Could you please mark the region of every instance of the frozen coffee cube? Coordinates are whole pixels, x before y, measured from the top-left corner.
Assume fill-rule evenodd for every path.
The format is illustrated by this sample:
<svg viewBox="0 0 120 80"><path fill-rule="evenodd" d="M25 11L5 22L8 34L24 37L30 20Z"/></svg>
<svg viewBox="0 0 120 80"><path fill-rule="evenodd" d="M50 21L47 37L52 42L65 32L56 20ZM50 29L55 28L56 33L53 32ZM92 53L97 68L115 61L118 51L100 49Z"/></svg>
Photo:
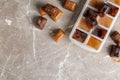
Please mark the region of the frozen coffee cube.
<svg viewBox="0 0 120 80"><path fill-rule="evenodd" d="M120 33L116 31L115 31L110 35L113 41L120 47Z"/></svg>
<svg viewBox="0 0 120 80"><path fill-rule="evenodd" d="M77 4L78 3L68 0L66 0L66 1L64 5L64 9L65 8L71 11L75 11Z"/></svg>
<svg viewBox="0 0 120 80"><path fill-rule="evenodd" d="M103 5L104 4L104 0L90 0L89 6L90 5L95 8L99 10L100 10L100 9Z"/></svg>
<svg viewBox="0 0 120 80"><path fill-rule="evenodd" d="M120 47L116 46L117 45L112 45L111 48L110 56L113 57L120 57Z"/></svg>
<svg viewBox="0 0 120 80"><path fill-rule="evenodd" d="M55 22L59 20L63 15L63 12L58 8L50 4L48 4L44 6L43 9L46 13L48 13Z"/></svg>
<svg viewBox="0 0 120 80"><path fill-rule="evenodd" d="M98 18L98 22L99 24L104 26L108 28L111 26L113 19L107 16L103 16L105 17L100 17Z"/></svg>
<svg viewBox="0 0 120 80"><path fill-rule="evenodd" d="M105 12L109 9L109 6L106 4L104 4L101 9L100 8L99 15L100 17L104 17L105 16Z"/></svg>
<svg viewBox="0 0 120 80"><path fill-rule="evenodd" d="M80 42L84 43L85 39L86 41L87 35L87 34L77 29L76 30L73 35L72 37L76 40Z"/></svg>
<svg viewBox="0 0 120 80"><path fill-rule="evenodd" d="M79 23L78 26L80 28L88 32L92 29L92 27L88 25L88 23L87 19L83 18L82 18Z"/></svg>
<svg viewBox="0 0 120 80"><path fill-rule="evenodd" d="M40 15L37 19L36 23L36 27L42 30L45 26L47 22L47 19L41 16Z"/></svg>
<svg viewBox="0 0 120 80"><path fill-rule="evenodd" d="M50 15L54 14L56 11L56 7L50 4L46 4L43 8L44 11Z"/></svg>
<svg viewBox="0 0 120 80"><path fill-rule="evenodd" d="M109 4L108 3L109 9L107 12L107 14L108 14L114 17L116 16L119 10L119 8L113 5Z"/></svg>
<svg viewBox="0 0 120 80"><path fill-rule="evenodd" d="M90 37L89 41L88 41L87 45L97 50L100 48L102 42L99 40L93 37Z"/></svg>
<svg viewBox="0 0 120 80"><path fill-rule="evenodd" d="M99 27L99 26L93 30L92 34L102 39L104 39L105 35L106 37L107 30L104 29Z"/></svg>
<svg viewBox="0 0 120 80"><path fill-rule="evenodd" d="M55 13L51 15L51 18L56 22L63 16L63 12L57 8L55 9Z"/></svg>
<svg viewBox="0 0 120 80"><path fill-rule="evenodd" d="M42 6L39 10L41 16L43 16L47 14L43 9Z"/></svg>
<svg viewBox="0 0 120 80"><path fill-rule="evenodd" d="M65 36L66 35L64 31L60 29L52 36L53 38L56 42L60 42Z"/></svg>
<svg viewBox="0 0 120 80"><path fill-rule="evenodd" d="M120 0L108 0L111 2L116 4L120 6Z"/></svg>

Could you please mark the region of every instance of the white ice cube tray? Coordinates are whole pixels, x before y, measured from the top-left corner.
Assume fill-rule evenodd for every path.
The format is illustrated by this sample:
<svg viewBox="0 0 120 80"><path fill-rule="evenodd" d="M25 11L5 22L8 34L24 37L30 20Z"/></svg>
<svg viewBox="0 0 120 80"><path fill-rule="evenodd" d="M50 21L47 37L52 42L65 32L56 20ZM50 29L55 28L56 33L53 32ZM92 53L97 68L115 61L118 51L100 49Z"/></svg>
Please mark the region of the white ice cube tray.
<svg viewBox="0 0 120 80"><path fill-rule="evenodd" d="M71 32L69 37L72 42L77 45L80 46L80 47L85 49L91 52L96 53L100 52L103 47L104 47L104 43L105 43L107 38L111 31L111 29L112 29L115 22L120 12L120 6L109 1L106 3L108 3L119 8L119 10L116 16L114 17L106 13L105 12L105 16L107 16L112 19L113 19L112 23L108 29L107 27L103 25L98 23L99 26L107 31L107 32L104 38L102 40L101 38L94 35L91 33L95 30L94 29L93 27L90 31L87 31L82 28L78 27L79 23L82 18L84 18L84 16L83 15L87 8L89 8L96 11L98 10L94 7L93 7L89 4L90 2L90 0L87 0L84 6L82 11L79 16ZM79 41L73 38L74 32L75 34L76 29L81 31L82 32L87 34L87 36L84 42ZM90 41L90 39L93 40L93 39L98 41L99 43L100 41L100 46L98 48L92 47L91 44L94 46L95 46L99 45L94 42L96 41L94 41L90 43L89 39ZM100 17L99 15L97 18L97 21Z"/></svg>

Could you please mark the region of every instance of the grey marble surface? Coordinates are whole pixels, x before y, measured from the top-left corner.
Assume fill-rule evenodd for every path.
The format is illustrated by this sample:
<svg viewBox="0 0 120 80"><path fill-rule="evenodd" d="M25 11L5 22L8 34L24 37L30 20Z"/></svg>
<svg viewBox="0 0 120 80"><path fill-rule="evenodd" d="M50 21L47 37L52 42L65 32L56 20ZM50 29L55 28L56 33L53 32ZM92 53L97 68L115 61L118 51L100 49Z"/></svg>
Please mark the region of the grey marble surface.
<svg viewBox="0 0 120 80"><path fill-rule="evenodd" d="M65 30L67 25L71 24L69 23L74 24L70 21L73 20L73 17L77 16L77 11L75 15L71 12L62 8L62 7L59 0L0 0L0 80L120 80L120 63L114 62L111 59L108 55L107 49L110 44L114 44L113 43L109 36L102 50L99 54L94 54L86 51L82 49L71 43L67 36L62 42L58 43L58 44L54 42L50 35L53 29L61 28ZM33 24L32 20L34 17L39 15L38 9L36 8L40 5L43 5L47 3L50 3L58 7L64 12L64 16L61 19L61 20L56 23L52 21L49 17L50 16L45 16L48 20L48 22L46 26L43 31L40 30L36 28ZM114 27L113 30L117 30L120 31L120 15L116 22ZM72 0L74 1L82 3L83 0Z"/></svg>

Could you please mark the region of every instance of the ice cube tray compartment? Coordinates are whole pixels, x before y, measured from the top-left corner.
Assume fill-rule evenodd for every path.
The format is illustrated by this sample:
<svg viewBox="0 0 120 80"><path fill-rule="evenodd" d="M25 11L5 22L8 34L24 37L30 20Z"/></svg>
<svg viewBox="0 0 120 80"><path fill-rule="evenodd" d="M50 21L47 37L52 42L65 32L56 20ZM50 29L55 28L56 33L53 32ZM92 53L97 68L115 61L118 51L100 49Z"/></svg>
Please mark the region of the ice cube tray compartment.
<svg viewBox="0 0 120 80"><path fill-rule="evenodd" d="M86 35L88 34L78 29L77 28L72 37L76 40L82 43L84 43L88 35Z"/></svg>
<svg viewBox="0 0 120 80"><path fill-rule="evenodd" d="M102 6L104 4L104 0L90 0L89 3L89 5L99 10Z"/></svg>
<svg viewBox="0 0 120 80"><path fill-rule="evenodd" d="M87 25L87 21L88 22L84 17L82 18L81 18L78 24L78 28L82 29L88 32L90 32L92 28L92 27Z"/></svg>
<svg viewBox="0 0 120 80"><path fill-rule="evenodd" d="M111 2L119 6L120 6L120 0L109 0L109 2Z"/></svg>
<svg viewBox="0 0 120 80"><path fill-rule="evenodd" d="M107 28L109 28L111 25L113 21L113 19L106 15L103 17L101 17L99 16L97 21L99 22L97 23Z"/></svg>
<svg viewBox="0 0 120 80"><path fill-rule="evenodd" d="M97 50L98 50L101 45L102 41L101 41L96 38L92 36L91 36L88 41L87 44L89 46Z"/></svg>
<svg viewBox="0 0 120 80"><path fill-rule="evenodd" d="M112 28L114 23L115 23L116 17L117 19L119 12L120 14L120 7L116 6L116 4L109 2L106 3L116 8L117 9L118 7L118 12L117 10L114 16L110 14L112 13L108 12L110 10L108 9L107 9L102 17L99 15L96 16L96 14L93 15L96 17L98 24L96 27L90 26L89 27L88 20L86 18L87 15L89 10L93 10L92 11L97 13L98 11L99 9L100 11L100 7L98 7L98 5L100 6L104 4L104 0L88 0L85 5L85 6L82 11L74 26L72 31L69 37L70 37L70 40L77 45L89 51L97 53L98 52L100 52L101 48L102 50L103 45L105 42ZM78 34L79 32L79 35L75 36L76 32ZM84 37L83 38L83 39L80 38Z"/></svg>

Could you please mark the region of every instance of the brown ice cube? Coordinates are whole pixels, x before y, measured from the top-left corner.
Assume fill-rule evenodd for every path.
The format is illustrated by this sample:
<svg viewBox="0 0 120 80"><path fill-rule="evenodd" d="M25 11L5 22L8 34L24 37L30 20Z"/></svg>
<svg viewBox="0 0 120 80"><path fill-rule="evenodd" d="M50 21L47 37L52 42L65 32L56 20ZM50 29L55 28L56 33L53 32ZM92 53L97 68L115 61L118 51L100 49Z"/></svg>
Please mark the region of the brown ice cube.
<svg viewBox="0 0 120 80"><path fill-rule="evenodd" d="M56 8L58 8L50 4L46 4L43 8L44 11L50 15L54 14L56 12Z"/></svg>
<svg viewBox="0 0 120 80"><path fill-rule="evenodd" d="M110 56L113 57L120 57L120 47L116 46L117 45L112 45L111 47Z"/></svg>
<svg viewBox="0 0 120 80"><path fill-rule="evenodd" d="M104 17L105 13L109 8L110 7L106 4L104 4L101 9L100 8L99 15L100 17Z"/></svg>
<svg viewBox="0 0 120 80"><path fill-rule="evenodd" d="M111 2L116 4L120 6L120 0L108 0Z"/></svg>
<svg viewBox="0 0 120 80"><path fill-rule="evenodd" d="M63 15L63 12L58 8L50 4L48 4L44 6L43 9L46 13L48 13L55 22L59 20Z"/></svg>
<svg viewBox="0 0 120 80"><path fill-rule="evenodd" d="M93 7L97 9L100 9L104 3L104 0L90 0L89 6L90 5Z"/></svg>
<svg viewBox="0 0 120 80"><path fill-rule="evenodd" d="M66 1L64 5L64 9L65 8L71 11L75 11L77 4L78 3L68 0L66 0Z"/></svg>
<svg viewBox="0 0 120 80"><path fill-rule="evenodd" d="M96 27L98 24L96 17L95 17L91 15L92 16L87 17L88 23L87 24L92 27Z"/></svg>
<svg viewBox="0 0 120 80"><path fill-rule="evenodd" d="M106 37L107 30L103 29L104 28L96 27L98 28L94 28L96 29L91 33L98 37L104 39L105 35Z"/></svg>
<svg viewBox="0 0 120 80"><path fill-rule="evenodd" d="M88 41L87 45L97 50L99 49L101 45L101 41L93 37L90 37L89 41Z"/></svg>
<svg viewBox="0 0 120 80"><path fill-rule="evenodd" d="M87 8L84 14L84 15L87 20L87 25L93 27L97 26L98 25L97 18L98 13L95 11L89 8Z"/></svg>
<svg viewBox="0 0 120 80"><path fill-rule="evenodd" d="M65 36L66 35L64 31L62 29L58 29L58 30L52 37L56 42L60 42Z"/></svg>
<svg viewBox="0 0 120 80"><path fill-rule="evenodd" d="M42 30L45 26L47 22L47 19L41 16L40 15L37 19L36 23L36 27Z"/></svg>
<svg viewBox="0 0 120 80"><path fill-rule="evenodd" d="M72 37L76 40L79 41L83 43L86 39L87 38L87 34L77 29L76 30L74 33Z"/></svg>
<svg viewBox="0 0 120 80"><path fill-rule="evenodd" d="M108 14L114 17L116 16L119 10L119 8L115 6L111 5L113 4L108 4L109 8L109 10L107 12Z"/></svg>
<svg viewBox="0 0 120 80"><path fill-rule="evenodd" d="M56 10L54 14L51 15L51 18L56 22L63 16L63 12L57 8L54 10Z"/></svg>
<svg viewBox="0 0 120 80"><path fill-rule="evenodd" d="M91 16L97 17L98 13L95 11L89 8L87 8L84 14L85 17L87 18Z"/></svg>
<svg viewBox="0 0 120 80"><path fill-rule="evenodd" d="M116 31L114 31L110 36L113 41L120 47L120 33Z"/></svg>
<svg viewBox="0 0 120 80"><path fill-rule="evenodd" d="M43 9L42 6L39 10L39 11L42 17L43 16L47 14Z"/></svg>
<svg viewBox="0 0 120 80"><path fill-rule="evenodd" d="M88 32L92 29L92 27L88 25L88 23L87 19L83 18L82 18L79 23L78 26L80 28Z"/></svg>
<svg viewBox="0 0 120 80"><path fill-rule="evenodd" d="M113 19L107 16L103 16L105 17L100 17L98 18L98 22L99 24L104 26L108 28L111 26Z"/></svg>

